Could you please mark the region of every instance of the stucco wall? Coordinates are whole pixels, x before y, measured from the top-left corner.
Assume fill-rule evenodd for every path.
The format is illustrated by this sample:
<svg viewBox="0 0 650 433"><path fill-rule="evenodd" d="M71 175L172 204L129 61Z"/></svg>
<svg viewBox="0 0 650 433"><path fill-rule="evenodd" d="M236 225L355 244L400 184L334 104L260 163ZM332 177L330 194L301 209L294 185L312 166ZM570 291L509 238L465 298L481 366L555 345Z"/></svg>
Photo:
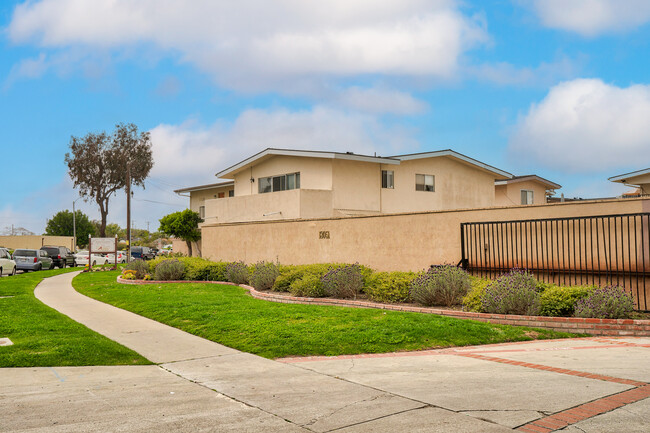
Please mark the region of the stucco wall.
<svg viewBox="0 0 650 433"><path fill-rule="evenodd" d="M495 206L506 206L521 205L521 190L533 190L533 204L544 204L546 201L546 187L538 182L532 181L523 181L519 182L514 182L503 185L495 185Z"/></svg>
<svg viewBox="0 0 650 433"><path fill-rule="evenodd" d="M380 212L381 176L380 164L375 163L364 162L345 160L334 160L332 164L333 207L338 210L349 211L369 211Z"/></svg>
<svg viewBox="0 0 650 433"><path fill-rule="evenodd" d="M38 249L45 245L56 246L63 246L67 247L74 252L74 238L71 236L35 236L0 236L0 247L15 249L19 248L26 249Z"/></svg>
<svg viewBox="0 0 650 433"><path fill-rule="evenodd" d="M439 157L425 159L402 161L399 166L387 165L382 167L383 170L394 170L395 189L381 189L381 208L384 213L411 212L438 210L488 207L494 205L494 175L447 157ZM435 192L415 191L415 182L416 174L435 175Z"/></svg>
<svg viewBox="0 0 650 433"><path fill-rule="evenodd" d="M650 199L621 199L623 200L592 201L511 207L432 212L390 215L251 223L207 225L202 228L204 256L214 259L239 260L251 263L261 260L277 260L286 264L302 264L326 262L357 262L381 270L418 270L426 268L431 264L458 263L461 257L460 240L460 222L490 221L618 214L650 211ZM329 239L321 239L320 232L329 232Z"/></svg>

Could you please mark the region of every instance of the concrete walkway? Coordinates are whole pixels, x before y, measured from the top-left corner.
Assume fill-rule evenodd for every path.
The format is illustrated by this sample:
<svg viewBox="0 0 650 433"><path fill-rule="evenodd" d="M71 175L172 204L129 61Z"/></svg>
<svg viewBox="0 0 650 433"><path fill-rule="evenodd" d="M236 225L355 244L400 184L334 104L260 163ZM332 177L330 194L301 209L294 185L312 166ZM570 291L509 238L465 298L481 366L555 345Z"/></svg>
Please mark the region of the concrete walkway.
<svg viewBox="0 0 650 433"><path fill-rule="evenodd" d="M650 386L649 339L614 339L596 338L508 344L410 353L314 358L296 358L273 361L237 351L85 297L73 290L70 283L75 274L65 274L44 280L34 292L40 300L94 330L134 350L160 365L152 366L0 369L0 431L94 432L119 431L200 431L375 432L393 431L456 432L550 431L561 427L569 431L605 431L648 432Z"/></svg>

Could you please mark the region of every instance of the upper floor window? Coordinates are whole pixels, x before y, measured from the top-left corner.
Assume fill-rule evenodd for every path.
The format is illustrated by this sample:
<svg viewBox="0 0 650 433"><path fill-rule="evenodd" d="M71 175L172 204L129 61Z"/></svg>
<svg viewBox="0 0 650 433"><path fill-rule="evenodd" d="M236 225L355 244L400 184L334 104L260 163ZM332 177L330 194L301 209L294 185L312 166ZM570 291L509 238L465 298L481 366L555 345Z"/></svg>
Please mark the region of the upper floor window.
<svg viewBox="0 0 650 433"><path fill-rule="evenodd" d="M416 191L424 191L435 192L435 179L434 175L416 174L416 183L415 187Z"/></svg>
<svg viewBox="0 0 650 433"><path fill-rule="evenodd" d="M258 193L264 193L288 190L296 189L300 189L300 173L293 173L277 176L258 178Z"/></svg>
<svg viewBox="0 0 650 433"><path fill-rule="evenodd" d="M234 190L229 190L228 193L228 197L234 197Z"/></svg>
<svg viewBox="0 0 650 433"><path fill-rule="evenodd" d="M201 219L205 219L205 206L200 206L199 209L199 214Z"/></svg>
<svg viewBox="0 0 650 433"><path fill-rule="evenodd" d="M382 188L393 189L394 189L394 171L382 170Z"/></svg>
<svg viewBox="0 0 650 433"><path fill-rule="evenodd" d="M521 203L522 205L526 205L533 204L534 197L533 195L533 191L531 190L521 190Z"/></svg>

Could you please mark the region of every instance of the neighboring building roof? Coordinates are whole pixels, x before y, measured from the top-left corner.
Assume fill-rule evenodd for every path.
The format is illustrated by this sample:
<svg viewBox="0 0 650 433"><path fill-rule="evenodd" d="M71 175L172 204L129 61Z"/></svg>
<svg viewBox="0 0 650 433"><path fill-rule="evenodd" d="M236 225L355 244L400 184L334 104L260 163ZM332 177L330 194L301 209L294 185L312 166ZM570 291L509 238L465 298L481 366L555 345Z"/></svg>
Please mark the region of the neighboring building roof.
<svg viewBox="0 0 650 433"><path fill-rule="evenodd" d="M174 190L175 193L193 192L195 191L206 190L221 187L229 186L234 185L234 181L225 181L225 182L203 185Z"/></svg>
<svg viewBox="0 0 650 433"><path fill-rule="evenodd" d="M611 177L608 180L615 182L634 184L634 180L639 177L643 176L650 175L650 168L640 170L620 175Z"/></svg>
<svg viewBox="0 0 650 433"><path fill-rule="evenodd" d="M444 150L404 155L398 155L391 157L401 161L439 157L451 157L477 167L501 177L509 179L514 176L510 173L499 169L449 149Z"/></svg>
<svg viewBox="0 0 650 433"><path fill-rule="evenodd" d="M342 153L338 152L317 151L297 150L268 148L216 174L217 177L224 178L231 176L244 169L248 168L261 161L277 155L332 159L338 159L349 160L387 164L399 164L399 160L392 158L362 155L355 154L351 152Z"/></svg>
<svg viewBox="0 0 650 433"><path fill-rule="evenodd" d="M511 179L495 181L495 185L502 185L526 181L536 181L545 185L549 189L560 189L562 185L555 183L536 175L526 175L522 176L513 176Z"/></svg>

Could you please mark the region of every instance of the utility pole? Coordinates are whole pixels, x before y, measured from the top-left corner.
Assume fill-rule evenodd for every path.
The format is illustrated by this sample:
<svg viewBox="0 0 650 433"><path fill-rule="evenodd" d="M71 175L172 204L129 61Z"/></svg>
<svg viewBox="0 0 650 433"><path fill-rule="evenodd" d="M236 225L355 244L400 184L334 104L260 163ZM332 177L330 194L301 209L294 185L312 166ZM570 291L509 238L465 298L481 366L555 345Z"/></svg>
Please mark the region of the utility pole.
<svg viewBox="0 0 650 433"><path fill-rule="evenodd" d="M127 163L126 187L127 203L127 238L128 245L127 256L127 263L130 263L131 255L131 184L130 167L130 163Z"/></svg>
<svg viewBox="0 0 650 433"><path fill-rule="evenodd" d="M73 200L73 249L76 254L76 248L77 244L76 239L76 221L75 202L77 200ZM89 256L90 258L90 254L89 252Z"/></svg>
<svg viewBox="0 0 650 433"><path fill-rule="evenodd" d="M150 222L148 221L146 222L147 226L147 232L149 232L149 226Z"/></svg>

